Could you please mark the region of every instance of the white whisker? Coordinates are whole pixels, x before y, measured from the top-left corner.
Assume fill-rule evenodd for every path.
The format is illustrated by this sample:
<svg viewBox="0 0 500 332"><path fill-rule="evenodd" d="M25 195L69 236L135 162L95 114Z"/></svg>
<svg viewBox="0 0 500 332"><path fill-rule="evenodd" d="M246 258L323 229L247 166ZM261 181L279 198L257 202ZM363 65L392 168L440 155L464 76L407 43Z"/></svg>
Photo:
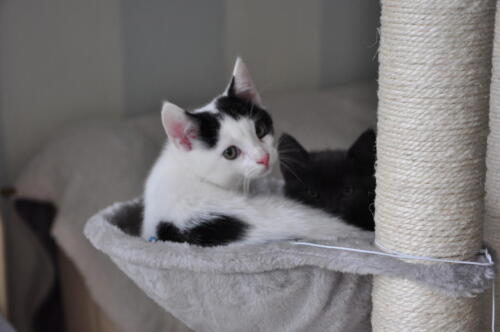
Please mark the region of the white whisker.
<svg viewBox="0 0 500 332"><path fill-rule="evenodd" d="M293 169L290 165L286 164L286 162L282 160L282 161L281 165L285 167L298 181L305 185L301 178L293 171Z"/></svg>

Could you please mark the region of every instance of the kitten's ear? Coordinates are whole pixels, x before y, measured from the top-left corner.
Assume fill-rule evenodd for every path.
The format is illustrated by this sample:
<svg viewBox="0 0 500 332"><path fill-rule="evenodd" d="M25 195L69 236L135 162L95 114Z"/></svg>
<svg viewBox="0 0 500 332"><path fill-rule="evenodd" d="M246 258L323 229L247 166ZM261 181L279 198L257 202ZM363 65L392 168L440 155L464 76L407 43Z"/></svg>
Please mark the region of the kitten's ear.
<svg viewBox="0 0 500 332"><path fill-rule="evenodd" d="M375 162L376 154L376 137L375 133L373 129L369 129L362 133L348 150L348 156L360 162L365 163L369 166Z"/></svg>
<svg viewBox="0 0 500 332"><path fill-rule="evenodd" d="M188 151L192 149L193 141L197 136L197 125L186 113L183 109L169 102L164 102L163 105L161 114L163 127L169 139L173 141L178 148Z"/></svg>
<svg viewBox="0 0 500 332"><path fill-rule="evenodd" d="M229 96L234 96L262 107L260 96L251 77L248 69L244 63L241 58L238 57L235 64L231 80L226 90L225 94Z"/></svg>
<svg viewBox="0 0 500 332"><path fill-rule="evenodd" d="M280 168L285 181L293 180L297 178L298 174L305 165L309 158L309 154L299 142L295 138L288 134L285 133L279 138L278 149L280 161Z"/></svg>

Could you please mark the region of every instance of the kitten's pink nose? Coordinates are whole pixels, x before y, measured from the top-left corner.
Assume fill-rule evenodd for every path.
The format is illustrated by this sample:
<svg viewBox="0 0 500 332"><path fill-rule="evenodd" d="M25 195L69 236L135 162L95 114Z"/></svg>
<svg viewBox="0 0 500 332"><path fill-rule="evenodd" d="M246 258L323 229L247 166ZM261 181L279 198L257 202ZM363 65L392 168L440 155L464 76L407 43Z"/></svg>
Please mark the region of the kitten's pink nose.
<svg viewBox="0 0 500 332"><path fill-rule="evenodd" d="M261 159L256 162L259 164L261 164L266 166L266 168L269 167L269 153L266 153Z"/></svg>

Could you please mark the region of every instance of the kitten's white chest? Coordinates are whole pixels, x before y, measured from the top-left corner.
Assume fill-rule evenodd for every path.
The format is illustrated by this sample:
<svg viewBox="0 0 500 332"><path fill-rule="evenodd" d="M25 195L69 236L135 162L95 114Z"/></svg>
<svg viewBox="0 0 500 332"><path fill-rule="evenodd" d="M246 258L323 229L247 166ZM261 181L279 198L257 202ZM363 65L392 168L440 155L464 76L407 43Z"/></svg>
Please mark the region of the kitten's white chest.
<svg viewBox="0 0 500 332"><path fill-rule="evenodd" d="M175 160L175 156L168 155L168 151L164 151L154 166L146 182L144 197L145 202L144 217L142 236L147 239L152 236L156 236L156 231L157 225L161 222L169 222L174 224L181 229L187 227L197 216L205 214L210 210L210 205L209 201L214 198L214 190L208 186L182 166L182 164Z"/></svg>
<svg viewBox="0 0 500 332"><path fill-rule="evenodd" d="M142 235L145 239L156 235L156 228L158 223L162 221L169 222L179 222L187 217L182 212L183 210L186 215L188 210L184 208L182 188L182 184L178 183L175 178L171 176L171 168L174 166L166 156L166 151L164 151L153 167L146 181L144 196L144 215L142 231Z"/></svg>

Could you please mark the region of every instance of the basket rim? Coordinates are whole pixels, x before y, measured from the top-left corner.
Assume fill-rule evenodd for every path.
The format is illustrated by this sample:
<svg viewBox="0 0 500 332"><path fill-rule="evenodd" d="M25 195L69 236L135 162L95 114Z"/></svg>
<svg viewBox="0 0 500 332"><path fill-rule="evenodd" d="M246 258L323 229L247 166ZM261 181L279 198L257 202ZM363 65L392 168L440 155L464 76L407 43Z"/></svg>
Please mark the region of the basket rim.
<svg viewBox="0 0 500 332"><path fill-rule="evenodd" d="M163 242L149 242L140 237L128 235L115 225L109 222L110 218L118 211L123 208L139 204L141 197L128 201L115 203L99 212L88 220L84 229L84 233L94 247L102 251L113 259L132 264L151 268L168 269L179 269L200 272L238 273L256 273L284 269L292 269L305 266L321 268L337 272L332 263L332 258L343 254L342 252L326 251L318 248L298 246L288 241L280 241L257 244L233 244L215 247L201 247L185 243ZM338 242L329 241L320 243L337 244Z"/></svg>

